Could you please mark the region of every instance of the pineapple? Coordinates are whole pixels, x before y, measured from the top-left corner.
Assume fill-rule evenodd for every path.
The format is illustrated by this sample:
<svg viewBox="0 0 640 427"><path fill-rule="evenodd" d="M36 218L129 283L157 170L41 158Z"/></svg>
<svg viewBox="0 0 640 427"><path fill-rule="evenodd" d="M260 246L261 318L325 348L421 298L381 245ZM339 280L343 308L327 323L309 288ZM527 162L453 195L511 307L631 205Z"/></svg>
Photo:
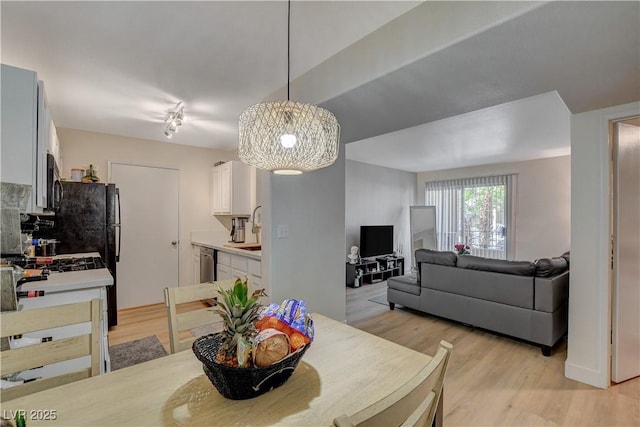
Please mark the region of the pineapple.
<svg viewBox="0 0 640 427"><path fill-rule="evenodd" d="M262 306L259 302L259 297L267 296L264 289L255 290L251 296L248 295L248 288L247 279L243 280L237 278L232 289L224 290L219 287L218 292L222 298L214 302L217 308L212 310L221 316L224 324L223 335L223 344L218 357L218 362L234 365L238 364L241 368L247 366L245 360L249 359L242 352L242 348L239 349L238 343L244 344L239 347L246 348L247 344L251 343L257 332L254 322L259 316Z"/></svg>

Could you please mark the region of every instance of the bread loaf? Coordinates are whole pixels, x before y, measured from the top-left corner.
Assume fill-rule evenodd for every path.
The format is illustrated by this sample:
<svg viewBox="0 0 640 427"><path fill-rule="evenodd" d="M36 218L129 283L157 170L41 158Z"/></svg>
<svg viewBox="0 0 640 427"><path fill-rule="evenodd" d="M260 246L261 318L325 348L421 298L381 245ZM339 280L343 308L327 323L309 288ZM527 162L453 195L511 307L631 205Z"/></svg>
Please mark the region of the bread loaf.
<svg viewBox="0 0 640 427"><path fill-rule="evenodd" d="M290 353L290 345L288 336L284 333L275 329L269 328L259 333L254 340L254 349L253 354L255 367L265 367L273 364L281 360Z"/></svg>

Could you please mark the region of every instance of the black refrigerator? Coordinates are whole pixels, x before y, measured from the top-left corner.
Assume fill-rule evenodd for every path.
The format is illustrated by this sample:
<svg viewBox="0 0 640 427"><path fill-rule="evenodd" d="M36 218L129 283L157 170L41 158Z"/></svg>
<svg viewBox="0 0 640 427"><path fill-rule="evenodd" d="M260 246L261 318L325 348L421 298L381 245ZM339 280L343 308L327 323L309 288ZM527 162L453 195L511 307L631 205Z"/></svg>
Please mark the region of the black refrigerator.
<svg viewBox="0 0 640 427"><path fill-rule="evenodd" d="M115 184L62 182L62 196L59 208L55 213L54 227L51 231L51 237L59 241L57 245L57 255L90 252L98 252L113 276L114 285L107 287L108 315L108 323L109 327L117 325L117 282L116 267L119 257L121 231L120 224L120 208L119 191Z"/></svg>

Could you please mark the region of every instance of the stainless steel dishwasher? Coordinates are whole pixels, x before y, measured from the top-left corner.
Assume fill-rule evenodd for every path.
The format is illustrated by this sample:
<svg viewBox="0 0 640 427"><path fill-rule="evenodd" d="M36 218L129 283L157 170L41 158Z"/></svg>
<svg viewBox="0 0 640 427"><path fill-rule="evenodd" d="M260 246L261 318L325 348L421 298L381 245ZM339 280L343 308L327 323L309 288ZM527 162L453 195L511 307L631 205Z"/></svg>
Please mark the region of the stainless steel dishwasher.
<svg viewBox="0 0 640 427"><path fill-rule="evenodd" d="M214 262L214 249L200 247L200 283L214 281L214 271L215 267Z"/></svg>

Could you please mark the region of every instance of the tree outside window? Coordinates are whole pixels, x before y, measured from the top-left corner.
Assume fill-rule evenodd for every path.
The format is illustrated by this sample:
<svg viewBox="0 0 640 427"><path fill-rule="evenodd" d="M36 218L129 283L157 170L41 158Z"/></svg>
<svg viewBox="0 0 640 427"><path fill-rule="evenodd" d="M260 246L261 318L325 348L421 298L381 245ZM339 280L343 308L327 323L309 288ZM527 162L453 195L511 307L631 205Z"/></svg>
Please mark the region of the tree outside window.
<svg viewBox="0 0 640 427"><path fill-rule="evenodd" d="M505 224L505 185L498 185L496 186L487 186L466 188L462 189L464 202L463 209L464 226L463 231L465 242L473 248L504 250Z"/></svg>
<svg viewBox="0 0 640 427"><path fill-rule="evenodd" d="M463 244L470 246L470 254L491 258L506 259L512 250L511 246L514 238L510 225L512 221L515 175L481 177L429 182L425 182L425 206L436 206L436 230L439 250L446 251L455 250L455 245Z"/></svg>

